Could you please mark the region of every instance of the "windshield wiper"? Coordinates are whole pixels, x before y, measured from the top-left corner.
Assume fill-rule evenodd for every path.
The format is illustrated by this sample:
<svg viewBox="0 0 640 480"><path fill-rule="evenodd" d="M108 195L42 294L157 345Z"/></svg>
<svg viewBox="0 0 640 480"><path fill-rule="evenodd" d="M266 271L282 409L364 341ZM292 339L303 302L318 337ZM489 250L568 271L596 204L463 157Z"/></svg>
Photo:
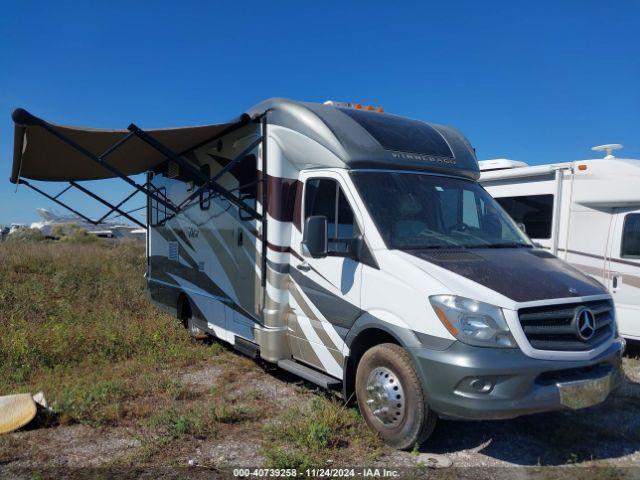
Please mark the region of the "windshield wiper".
<svg viewBox="0 0 640 480"><path fill-rule="evenodd" d="M502 243L499 243L483 245L476 247L477 248L533 248L532 245L526 244L527 243L513 242L506 242Z"/></svg>

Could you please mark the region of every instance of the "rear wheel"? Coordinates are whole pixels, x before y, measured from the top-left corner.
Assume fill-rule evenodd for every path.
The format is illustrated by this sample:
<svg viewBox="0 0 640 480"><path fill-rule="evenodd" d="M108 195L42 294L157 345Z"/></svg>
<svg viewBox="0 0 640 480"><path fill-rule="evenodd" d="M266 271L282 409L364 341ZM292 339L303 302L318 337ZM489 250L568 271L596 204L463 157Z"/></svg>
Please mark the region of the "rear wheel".
<svg viewBox="0 0 640 480"><path fill-rule="evenodd" d="M179 299L178 306L178 311L179 313L178 318L182 321L190 336L194 340L199 341L207 339L210 335L198 326L197 321L193 313L189 299L185 295Z"/></svg>
<svg viewBox="0 0 640 480"><path fill-rule="evenodd" d="M187 327L190 336L193 340L200 341L207 339L209 337L208 333L199 327L196 322L196 318L191 314L187 319Z"/></svg>
<svg viewBox="0 0 640 480"><path fill-rule="evenodd" d="M425 441L433 431L437 420L437 415L431 411L426 403L422 386L414 365L406 350L395 344L387 343L373 347L365 352L358 365L356 376L356 394L360 410L369 427L380 434L385 443L399 449L408 449Z"/></svg>

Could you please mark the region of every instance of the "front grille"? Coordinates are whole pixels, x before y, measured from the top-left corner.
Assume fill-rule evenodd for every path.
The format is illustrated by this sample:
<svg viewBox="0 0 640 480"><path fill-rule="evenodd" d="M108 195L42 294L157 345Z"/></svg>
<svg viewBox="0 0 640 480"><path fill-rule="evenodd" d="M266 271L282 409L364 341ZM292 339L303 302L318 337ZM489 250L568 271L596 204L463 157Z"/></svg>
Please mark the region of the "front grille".
<svg viewBox="0 0 640 480"><path fill-rule="evenodd" d="M519 310L519 320L524 332L532 347L541 350L568 351L581 351L590 350L600 345L612 337L614 332L614 320L613 305L609 300L526 308ZM583 340L578 335L574 319L577 311L585 307L593 312L595 319L595 334L588 340Z"/></svg>

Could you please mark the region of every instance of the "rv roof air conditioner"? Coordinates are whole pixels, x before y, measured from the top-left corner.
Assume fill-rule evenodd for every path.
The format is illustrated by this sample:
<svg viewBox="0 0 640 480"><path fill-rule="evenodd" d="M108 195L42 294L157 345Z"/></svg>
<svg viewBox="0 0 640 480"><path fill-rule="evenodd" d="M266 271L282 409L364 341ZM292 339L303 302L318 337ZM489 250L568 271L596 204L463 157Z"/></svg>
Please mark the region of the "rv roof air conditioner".
<svg viewBox="0 0 640 480"><path fill-rule="evenodd" d="M525 167L529 165L525 162L507 159L490 159L488 160L479 161L479 167L481 172L482 172L511 169L516 168Z"/></svg>

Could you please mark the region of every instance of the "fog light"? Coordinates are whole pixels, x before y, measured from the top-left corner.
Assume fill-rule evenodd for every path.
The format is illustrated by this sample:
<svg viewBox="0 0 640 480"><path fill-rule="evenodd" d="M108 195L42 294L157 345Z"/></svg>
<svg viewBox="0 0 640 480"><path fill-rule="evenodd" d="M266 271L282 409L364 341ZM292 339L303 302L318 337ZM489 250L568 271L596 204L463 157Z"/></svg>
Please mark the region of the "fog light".
<svg viewBox="0 0 640 480"><path fill-rule="evenodd" d="M476 392L483 393L488 393L493 387L493 382L490 380L478 378L471 380L470 385Z"/></svg>

